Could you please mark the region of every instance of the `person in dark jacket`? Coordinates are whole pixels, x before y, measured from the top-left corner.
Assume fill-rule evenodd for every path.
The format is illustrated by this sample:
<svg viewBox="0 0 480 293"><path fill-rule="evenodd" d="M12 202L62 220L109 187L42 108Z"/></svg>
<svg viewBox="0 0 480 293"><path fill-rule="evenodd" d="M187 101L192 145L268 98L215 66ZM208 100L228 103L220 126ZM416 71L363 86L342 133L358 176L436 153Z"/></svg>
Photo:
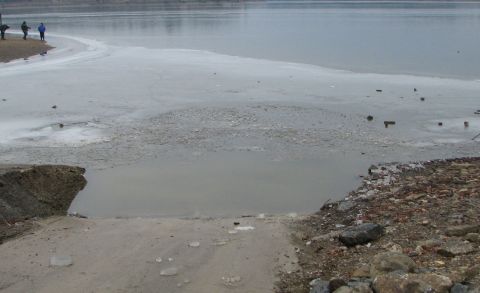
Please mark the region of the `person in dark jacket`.
<svg viewBox="0 0 480 293"><path fill-rule="evenodd" d="M8 25L4 24L2 25L0 25L0 28L1 40L5 40L5 31L10 28Z"/></svg>
<svg viewBox="0 0 480 293"><path fill-rule="evenodd" d="M31 28L27 25L26 21L24 21L21 26L21 30L23 31L24 35L23 39L26 40L28 34L28 30Z"/></svg>
<svg viewBox="0 0 480 293"><path fill-rule="evenodd" d="M40 34L40 39L43 41L45 41L45 36L46 26L42 23L41 22L38 28L38 30Z"/></svg>

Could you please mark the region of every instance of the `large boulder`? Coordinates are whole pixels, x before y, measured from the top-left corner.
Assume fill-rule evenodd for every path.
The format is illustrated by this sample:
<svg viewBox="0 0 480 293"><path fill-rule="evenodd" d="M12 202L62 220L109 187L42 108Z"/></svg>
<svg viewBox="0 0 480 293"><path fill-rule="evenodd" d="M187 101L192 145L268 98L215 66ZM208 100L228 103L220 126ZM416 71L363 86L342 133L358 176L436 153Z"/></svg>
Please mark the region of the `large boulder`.
<svg viewBox="0 0 480 293"><path fill-rule="evenodd" d="M451 280L447 277L432 273L413 274L409 273L394 272L388 274L380 275L376 277L373 283L373 288L375 292L382 293L422 293L427 292L444 293L448 293L453 284Z"/></svg>
<svg viewBox="0 0 480 293"><path fill-rule="evenodd" d="M370 276L373 278L379 275L386 274L392 272L398 271L406 273L411 273L415 271L416 267L416 263L409 257L401 253L393 252L386 252L375 255L371 263L370 268Z"/></svg>
<svg viewBox="0 0 480 293"><path fill-rule="evenodd" d="M347 246L352 246L369 243L370 242L378 239L384 235L385 231L384 227L378 224L370 223L365 223L357 226L353 226L348 228L339 235L339 240Z"/></svg>

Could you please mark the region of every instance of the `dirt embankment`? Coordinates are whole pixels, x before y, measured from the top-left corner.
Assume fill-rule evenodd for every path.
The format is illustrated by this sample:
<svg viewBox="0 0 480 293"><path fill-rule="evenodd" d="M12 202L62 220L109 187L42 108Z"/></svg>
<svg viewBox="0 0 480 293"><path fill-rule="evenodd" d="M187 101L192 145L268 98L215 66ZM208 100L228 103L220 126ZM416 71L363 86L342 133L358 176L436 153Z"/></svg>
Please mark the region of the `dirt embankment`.
<svg viewBox="0 0 480 293"><path fill-rule="evenodd" d="M480 158L465 158L461 159L434 161L416 164L372 166L361 187L351 194L343 201L325 204L320 211L297 223L294 238L298 246L297 253L301 267L299 271L284 275L280 292L313 292L317 293L336 292L480 292Z"/></svg>
<svg viewBox="0 0 480 293"><path fill-rule="evenodd" d="M0 165L0 243L4 239L14 236L29 228L34 224L28 220L37 217L46 217L56 215L65 215L72 201L79 191L83 189L86 184L86 180L83 176L85 169L77 167L48 165L38 166L4 166Z"/></svg>
<svg viewBox="0 0 480 293"><path fill-rule="evenodd" d="M35 55L44 54L50 50L54 48L45 42L35 39L31 39L23 40L21 37L7 34L6 36L6 40L0 40L0 62L8 62L13 60L27 58Z"/></svg>

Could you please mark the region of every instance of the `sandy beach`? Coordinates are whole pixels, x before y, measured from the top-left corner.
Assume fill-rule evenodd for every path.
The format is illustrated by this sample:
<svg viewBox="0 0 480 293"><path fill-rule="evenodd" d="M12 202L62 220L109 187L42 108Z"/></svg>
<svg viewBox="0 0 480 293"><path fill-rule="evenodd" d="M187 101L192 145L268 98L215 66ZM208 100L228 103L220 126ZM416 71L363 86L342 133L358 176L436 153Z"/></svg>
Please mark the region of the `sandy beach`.
<svg viewBox="0 0 480 293"><path fill-rule="evenodd" d="M42 41L28 37L27 40L23 40L19 35L6 34L6 40L0 40L0 62L9 62L18 59L28 58L29 57L47 52L53 48L53 47Z"/></svg>

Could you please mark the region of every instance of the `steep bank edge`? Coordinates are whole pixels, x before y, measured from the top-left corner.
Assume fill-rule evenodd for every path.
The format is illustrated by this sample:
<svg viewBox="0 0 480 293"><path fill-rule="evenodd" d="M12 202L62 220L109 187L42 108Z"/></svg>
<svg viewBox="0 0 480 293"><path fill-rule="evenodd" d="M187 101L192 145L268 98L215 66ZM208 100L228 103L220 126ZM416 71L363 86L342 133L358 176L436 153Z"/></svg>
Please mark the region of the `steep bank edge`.
<svg viewBox="0 0 480 293"><path fill-rule="evenodd" d="M78 167L55 165L44 165L40 166L28 165L0 165L0 243L5 239L12 237L29 229L33 226L32 218L39 217L46 217L56 215L65 215L71 203L80 190L85 187L87 182L83 175L85 173L85 169Z"/></svg>

